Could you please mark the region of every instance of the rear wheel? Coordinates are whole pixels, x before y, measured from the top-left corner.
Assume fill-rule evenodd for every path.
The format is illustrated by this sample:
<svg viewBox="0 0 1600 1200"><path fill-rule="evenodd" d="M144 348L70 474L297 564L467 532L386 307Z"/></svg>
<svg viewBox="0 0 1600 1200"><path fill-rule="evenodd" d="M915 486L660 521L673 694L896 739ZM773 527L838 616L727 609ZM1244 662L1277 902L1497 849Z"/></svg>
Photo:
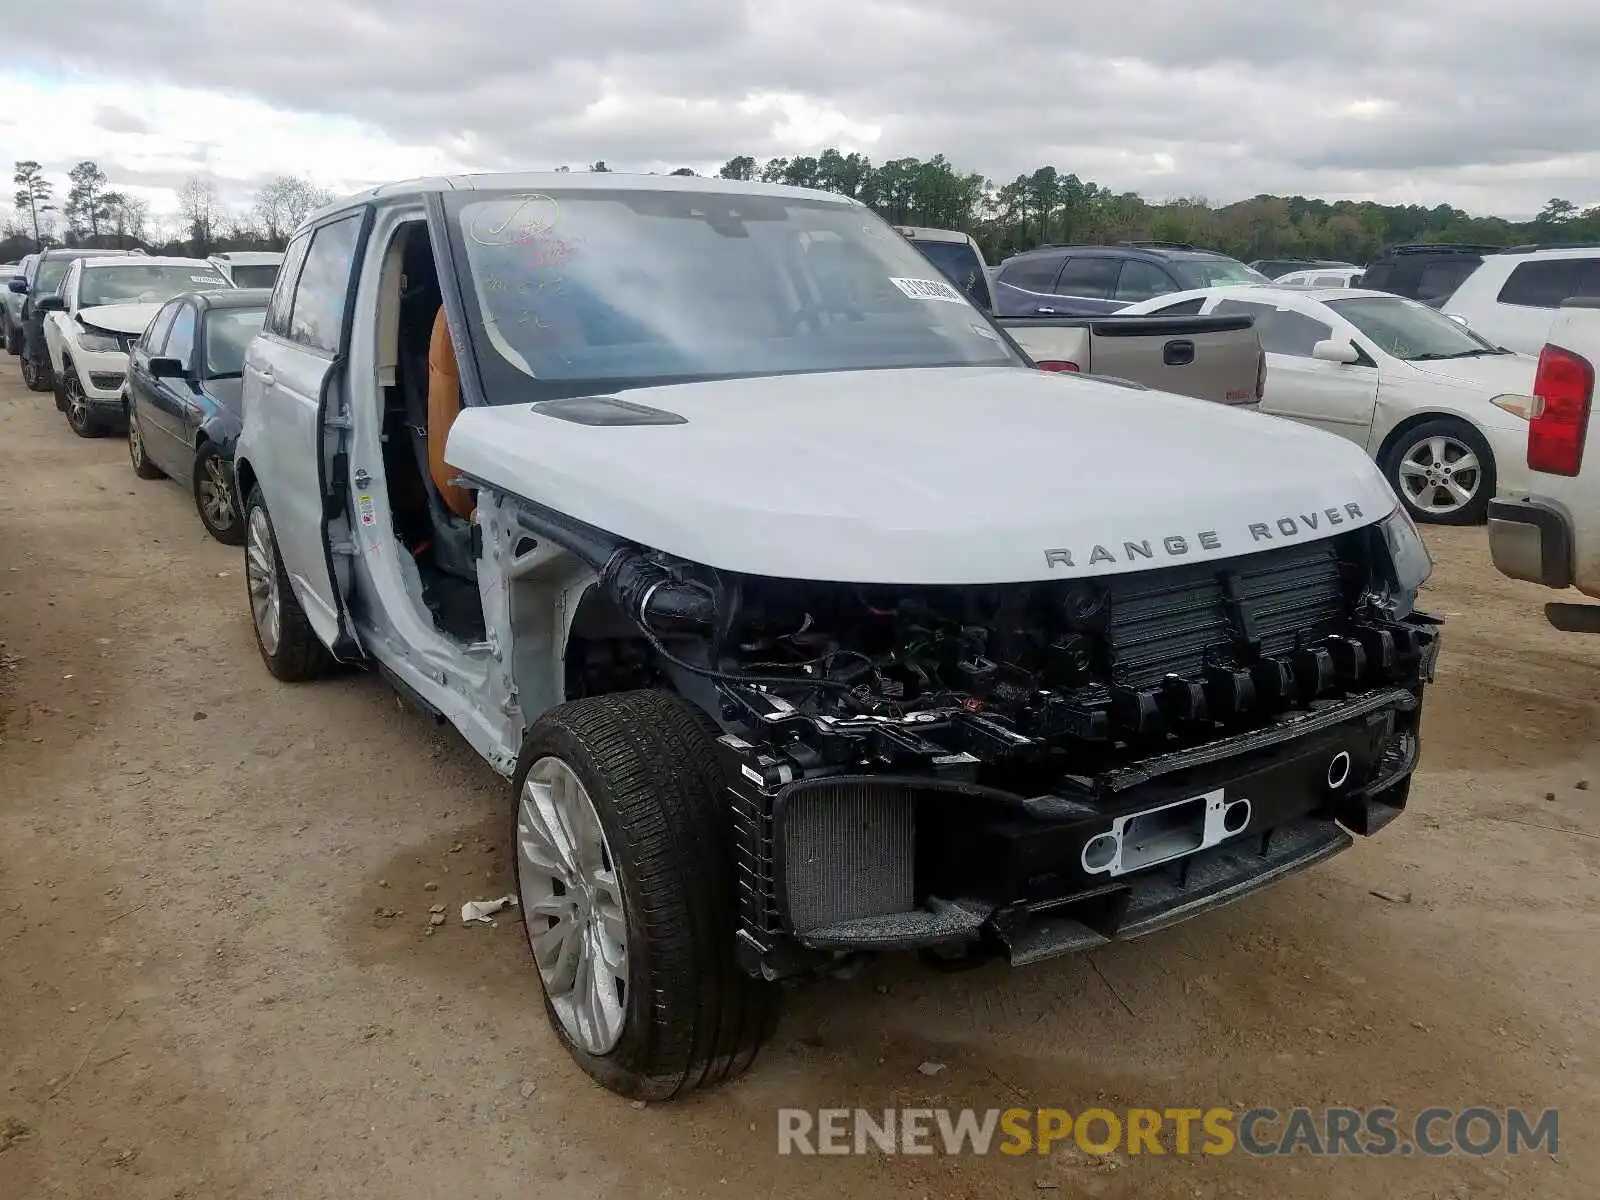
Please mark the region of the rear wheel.
<svg viewBox="0 0 1600 1200"><path fill-rule="evenodd" d="M258 648L271 674L284 682L301 682L328 674L334 660L310 626L283 567L261 489L253 486L246 504L246 581Z"/></svg>
<svg viewBox="0 0 1600 1200"><path fill-rule="evenodd" d="M1492 451L1479 432L1469 424L1456 418L1442 417L1424 422L1406 431L1391 447L1385 472L1398 497L1415 521L1451 525L1482 524L1496 487L1495 465Z"/></svg>
<svg viewBox="0 0 1600 1200"><path fill-rule="evenodd" d="M193 491L200 520L212 537L223 544L239 545L245 542L244 527L238 511L235 487L230 465L221 457L213 443L202 443L196 455L193 472Z"/></svg>
<svg viewBox="0 0 1600 1200"><path fill-rule="evenodd" d="M22 342L20 331L8 318L2 318L0 322L3 326L5 351L9 354L15 356L21 354Z"/></svg>
<svg viewBox="0 0 1600 1200"><path fill-rule="evenodd" d="M128 443L130 458L134 471L140 479L159 479L165 474L148 458L136 410L129 404L127 411Z"/></svg>
<svg viewBox="0 0 1600 1200"><path fill-rule="evenodd" d="M522 913L553 1030L577 1063L605 1088L635 1099L667 1099L734 1078L748 1068L777 1021L777 987L744 974L735 957L736 914L731 828L711 736L701 715L671 692L643 691L584 698L549 711L528 732L517 774L513 846Z"/></svg>

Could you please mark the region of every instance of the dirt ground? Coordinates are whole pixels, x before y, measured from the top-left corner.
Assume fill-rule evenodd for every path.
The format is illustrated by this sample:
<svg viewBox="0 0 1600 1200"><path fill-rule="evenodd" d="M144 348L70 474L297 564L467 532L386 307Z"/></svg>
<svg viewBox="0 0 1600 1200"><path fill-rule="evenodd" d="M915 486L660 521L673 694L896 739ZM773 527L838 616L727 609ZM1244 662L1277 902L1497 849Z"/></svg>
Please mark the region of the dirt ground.
<svg viewBox="0 0 1600 1200"><path fill-rule="evenodd" d="M793 996L775 1042L744 1081L682 1104L638 1109L597 1089L567 1061L546 1026L518 921L429 931L429 908L507 891L509 791L455 736L409 711L372 675L288 688L266 674L252 641L239 552L209 541L181 487L135 479L121 438L81 441L5 357L0 360L0 1198L143 1198L850 1197L1574 1197L1594 1195L1600 1091L1600 640L1558 635L1542 621L1542 594L1493 572L1481 529L1429 533L1439 566L1425 604L1449 620L1440 680L1428 699L1424 761L1407 815L1374 840L1249 900L1140 941L1015 972L1000 965L951 976L898 961ZM1484 1159L1116 1156L779 1158L776 1109L838 1106L1287 1107L1559 1107L1560 1152Z"/></svg>

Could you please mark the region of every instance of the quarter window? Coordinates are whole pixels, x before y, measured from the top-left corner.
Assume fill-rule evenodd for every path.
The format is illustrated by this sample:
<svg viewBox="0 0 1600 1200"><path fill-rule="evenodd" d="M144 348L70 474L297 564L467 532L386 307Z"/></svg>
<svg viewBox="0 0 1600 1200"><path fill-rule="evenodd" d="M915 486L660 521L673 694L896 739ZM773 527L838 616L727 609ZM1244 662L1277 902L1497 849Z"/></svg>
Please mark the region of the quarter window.
<svg viewBox="0 0 1600 1200"><path fill-rule="evenodd" d="M298 280L289 325L290 340L330 354L337 351L352 265L362 217L357 213L319 228L315 231Z"/></svg>
<svg viewBox="0 0 1600 1200"><path fill-rule="evenodd" d="M1574 258L1523 262L1513 270L1497 296L1500 303L1540 308L1558 308L1571 296L1600 294L1600 259Z"/></svg>

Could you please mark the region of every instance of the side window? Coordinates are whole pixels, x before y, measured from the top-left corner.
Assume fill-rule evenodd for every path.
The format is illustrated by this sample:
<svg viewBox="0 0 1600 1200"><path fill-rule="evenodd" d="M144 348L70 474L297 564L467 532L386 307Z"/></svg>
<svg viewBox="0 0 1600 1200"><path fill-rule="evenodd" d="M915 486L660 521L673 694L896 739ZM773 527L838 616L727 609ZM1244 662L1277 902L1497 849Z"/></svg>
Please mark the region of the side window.
<svg viewBox="0 0 1600 1200"><path fill-rule="evenodd" d="M1477 260L1456 260L1426 264L1422 269L1417 286L1417 298L1424 301L1447 299L1477 267Z"/></svg>
<svg viewBox="0 0 1600 1200"><path fill-rule="evenodd" d="M1316 278L1314 282L1315 286L1322 287L1346 287L1344 277L1337 275L1323 275Z"/></svg>
<svg viewBox="0 0 1600 1200"><path fill-rule="evenodd" d="M1331 339L1332 327L1300 313L1276 308L1268 305L1231 300L1226 300L1219 303L1212 312L1218 315L1229 313L1246 313L1256 318L1255 324L1262 347L1266 352L1310 359L1313 346L1319 341Z"/></svg>
<svg viewBox="0 0 1600 1200"><path fill-rule="evenodd" d="M1527 261L1514 268L1498 295L1499 302L1513 305L1542 308L1557 308L1569 297L1580 293L1588 260L1580 259Z"/></svg>
<svg viewBox="0 0 1600 1200"><path fill-rule="evenodd" d="M1045 255L1027 259L1009 264L1003 268L999 276L999 281L1008 285L1034 292L1047 294L1051 292L1057 275L1061 268L1061 262L1057 257Z"/></svg>
<svg viewBox="0 0 1600 1200"><path fill-rule="evenodd" d="M192 306L186 304L181 307L172 326L163 350L163 356L179 360L187 370L193 366L193 353L195 337L195 311Z"/></svg>
<svg viewBox="0 0 1600 1200"><path fill-rule="evenodd" d="M1179 290L1164 270L1151 264L1131 259L1122 263L1121 272L1115 289L1115 299L1133 302L1149 299Z"/></svg>
<svg viewBox="0 0 1600 1200"><path fill-rule="evenodd" d="M179 309L182 305L178 302L169 302L155 317L142 336L141 343L146 352L152 356L159 356Z"/></svg>
<svg viewBox="0 0 1600 1200"><path fill-rule="evenodd" d="M1094 257L1076 257L1068 260L1055 284L1054 292L1058 295L1090 299L1109 299L1116 286L1122 263L1119 259Z"/></svg>
<svg viewBox="0 0 1600 1200"><path fill-rule="evenodd" d="M1154 310L1150 315L1161 316L1199 315L1206 300L1206 296L1198 296Z"/></svg>
<svg viewBox="0 0 1600 1200"><path fill-rule="evenodd" d="M289 325L289 339L312 348L330 353L337 351L352 265L362 218L358 213L316 229L297 283Z"/></svg>
<svg viewBox="0 0 1600 1200"><path fill-rule="evenodd" d="M310 241L309 235L303 235L291 242L286 251L282 269L275 282L274 290L270 299L264 324L267 331L286 337L289 333L289 320L294 291Z"/></svg>

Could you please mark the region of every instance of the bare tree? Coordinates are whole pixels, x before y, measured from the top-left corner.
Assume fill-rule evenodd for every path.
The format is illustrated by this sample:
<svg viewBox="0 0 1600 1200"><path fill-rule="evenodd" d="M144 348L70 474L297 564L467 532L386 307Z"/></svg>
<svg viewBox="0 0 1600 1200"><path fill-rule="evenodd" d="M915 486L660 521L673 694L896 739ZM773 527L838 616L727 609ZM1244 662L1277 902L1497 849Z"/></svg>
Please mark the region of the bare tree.
<svg viewBox="0 0 1600 1200"><path fill-rule="evenodd" d="M177 191L179 214L191 243L191 252L200 258L208 255L214 247L217 226L222 215L222 208L215 183L209 178L196 175L188 177Z"/></svg>
<svg viewBox="0 0 1600 1200"><path fill-rule="evenodd" d="M293 232L310 214L330 202L332 194L304 178L286 175L280 175L268 180L257 192L252 209L252 214L261 234L274 248L282 249Z"/></svg>
<svg viewBox="0 0 1600 1200"><path fill-rule="evenodd" d="M105 193L102 199L105 208L108 231L116 238L117 248L126 249L130 241L137 243L147 241L149 234L150 212L148 201L114 191Z"/></svg>

